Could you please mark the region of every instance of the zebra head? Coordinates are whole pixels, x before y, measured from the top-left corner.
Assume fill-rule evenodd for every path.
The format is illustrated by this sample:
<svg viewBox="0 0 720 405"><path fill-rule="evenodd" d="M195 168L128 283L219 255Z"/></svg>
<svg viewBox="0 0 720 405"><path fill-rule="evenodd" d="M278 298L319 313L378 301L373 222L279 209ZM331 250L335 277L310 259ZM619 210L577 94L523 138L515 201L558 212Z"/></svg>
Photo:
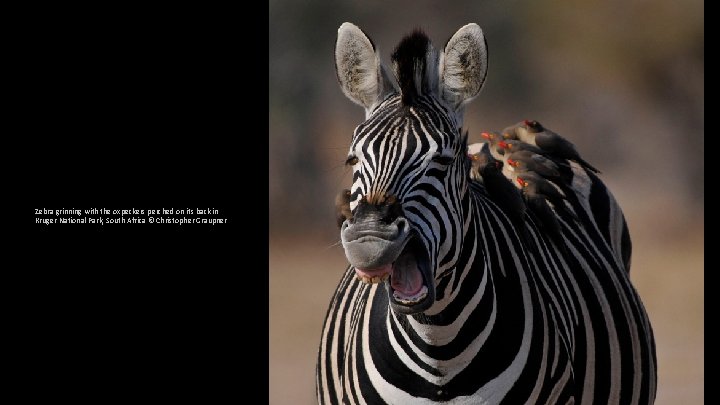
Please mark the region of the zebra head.
<svg viewBox="0 0 720 405"><path fill-rule="evenodd" d="M435 302L435 282L451 271L458 257L464 232L464 213L467 209L467 180L469 169L466 157L466 138L461 135L463 106L479 93L487 73L487 50L483 33L477 24L467 24L450 38L443 52L436 52L425 33L417 31L403 39L392 54L393 71L382 64L372 41L356 25L345 23L339 28L335 52L337 76L344 95L365 108L366 120L355 129L346 163L353 169L350 205L352 216L341 225L341 237L346 256L359 278L370 283L385 282L391 307L396 313L411 314L427 310Z"/></svg>

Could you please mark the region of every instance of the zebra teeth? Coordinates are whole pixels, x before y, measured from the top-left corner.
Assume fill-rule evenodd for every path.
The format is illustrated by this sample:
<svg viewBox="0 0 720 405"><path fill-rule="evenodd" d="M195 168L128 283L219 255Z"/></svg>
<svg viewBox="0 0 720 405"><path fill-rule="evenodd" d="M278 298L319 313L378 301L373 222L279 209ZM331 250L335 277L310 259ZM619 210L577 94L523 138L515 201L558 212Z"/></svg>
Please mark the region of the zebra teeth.
<svg viewBox="0 0 720 405"><path fill-rule="evenodd" d="M379 283L385 281L390 277L390 273L383 274L385 275L371 277L358 274L356 274L356 278L364 283L369 284L374 284Z"/></svg>
<svg viewBox="0 0 720 405"><path fill-rule="evenodd" d="M400 303L406 305L414 305L423 300L427 296L428 290L424 284L421 289L418 293L413 296L408 297L404 296L400 296L397 291L393 291L393 295L395 300Z"/></svg>

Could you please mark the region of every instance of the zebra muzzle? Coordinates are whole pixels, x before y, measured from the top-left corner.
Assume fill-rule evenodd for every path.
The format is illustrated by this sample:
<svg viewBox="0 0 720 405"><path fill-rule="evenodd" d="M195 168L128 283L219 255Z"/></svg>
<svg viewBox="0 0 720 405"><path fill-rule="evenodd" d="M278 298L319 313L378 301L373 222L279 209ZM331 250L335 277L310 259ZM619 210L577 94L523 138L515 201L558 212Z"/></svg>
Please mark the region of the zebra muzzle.
<svg viewBox="0 0 720 405"><path fill-rule="evenodd" d="M378 269L394 262L403 250L410 237L410 226L404 218L398 218L390 224L385 224L379 221L369 221L361 222L356 219L353 223L346 221L342 224L341 233L341 240L347 258L351 265L357 268L370 269ZM370 277L378 275L373 273Z"/></svg>
<svg viewBox="0 0 720 405"><path fill-rule="evenodd" d="M376 204L361 200L352 219L343 221L341 227L341 238L346 257L355 270L357 279L366 284L384 283L387 290L389 302L395 312L403 314L413 314L427 309L434 301L434 279L430 266L429 256L427 249L404 216L398 214L402 212L396 199L391 198Z"/></svg>

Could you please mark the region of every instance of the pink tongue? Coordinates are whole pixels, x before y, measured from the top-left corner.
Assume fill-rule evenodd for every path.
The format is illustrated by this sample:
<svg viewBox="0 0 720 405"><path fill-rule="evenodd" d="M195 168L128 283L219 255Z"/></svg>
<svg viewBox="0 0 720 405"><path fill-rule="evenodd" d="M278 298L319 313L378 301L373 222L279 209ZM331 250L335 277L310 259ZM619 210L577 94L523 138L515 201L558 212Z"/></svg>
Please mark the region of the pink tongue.
<svg viewBox="0 0 720 405"><path fill-rule="evenodd" d="M423 279L421 273L417 267L416 263L413 259L405 260L401 257L395 264L395 267L391 279L391 285L394 290L406 297L411 297L419 293L423 285Z"/></svg>

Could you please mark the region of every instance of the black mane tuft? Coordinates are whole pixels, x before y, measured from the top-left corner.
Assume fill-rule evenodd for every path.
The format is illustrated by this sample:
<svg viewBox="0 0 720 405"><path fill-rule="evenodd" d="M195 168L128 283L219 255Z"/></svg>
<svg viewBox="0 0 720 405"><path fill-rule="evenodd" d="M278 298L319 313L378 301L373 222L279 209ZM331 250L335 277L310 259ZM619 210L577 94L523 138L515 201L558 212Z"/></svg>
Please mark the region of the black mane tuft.
<svg viewBox="0 0 720 405"><path fill-rule="evenodd" d="M426 57L430 44L430 40L422 30L416 29L409 35L403 38L396 48L391 56L400 87L402 96L402 103L406 105L412 105L418 95L418 88L422 89L426 86L422 81L424 80L426 67ZM416 84L416 78L422 82Z"/></svg>

